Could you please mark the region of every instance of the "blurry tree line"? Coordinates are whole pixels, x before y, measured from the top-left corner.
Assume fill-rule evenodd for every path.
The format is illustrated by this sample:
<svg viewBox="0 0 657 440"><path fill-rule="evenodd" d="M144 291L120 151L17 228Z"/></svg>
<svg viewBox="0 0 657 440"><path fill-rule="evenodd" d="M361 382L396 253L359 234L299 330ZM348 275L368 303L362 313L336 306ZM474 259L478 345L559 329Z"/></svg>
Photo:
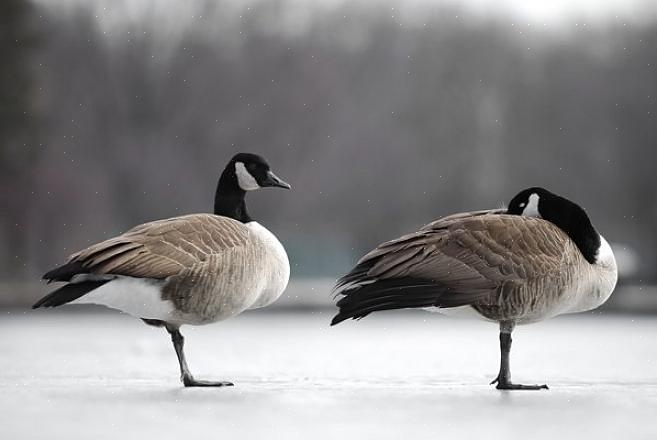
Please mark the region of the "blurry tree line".
<svg viewBox="0 0 657 440"><path fill-rule="evenodd" d="M657 255L657 136L657 24L628 25L616 22L554 30L523 26L510 19L477 17L453 6L427 5L404 14L397 2L343 2L332 7L281 0L247 3L201 0L180 3L170 11L145 1L154 10L135 14L133 1L53 3L4 0L0 5L0 96L1 274L3 278L34 278L79 248L122 231L139 222L191 212L211 211L215 183L228 158L237 151L257 151L268 157L275 171L294 186L292 192L265 190L248 196L252 215L277 233L290 251L294 274L335 276L371 246L450 212L500 206L525 186L542 185L583 204L607 240L636 250L642 258L639 277L655 279Z"/></svg>
<svg viewBox="0 0 657 440"><path fill-rule="evenodd" d="M0 275L16 275L24 272L24 260L27 250L27 231L20 228L26 221L26 198L36 181L33 171L37 153L34 147L36 139L34 130L36 126L32 112L32 94L35 80L32 70L32 59L38 39L34 9L31 4L21 0L4 0L0 5L0 244Z"/></svg>

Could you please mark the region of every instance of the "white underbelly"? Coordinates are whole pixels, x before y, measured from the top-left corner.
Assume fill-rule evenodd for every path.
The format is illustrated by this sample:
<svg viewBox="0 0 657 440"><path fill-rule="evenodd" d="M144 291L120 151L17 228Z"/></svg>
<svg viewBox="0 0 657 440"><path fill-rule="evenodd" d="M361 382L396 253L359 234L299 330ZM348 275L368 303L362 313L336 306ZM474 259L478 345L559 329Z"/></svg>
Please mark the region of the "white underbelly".
<svg viewBox="0 0 657 440"><path fill-rule="evenodd" d="M122 311L132 316L139 318L156 319L166 321L171 320L175 314L175 309L172 302L162 299L162 287L164 283L158 280L118 276L94 290L71 302L71 304L96 304Z"/></svg>
<svg viewBox="0 0 657 440"><path fill-rule="evenodd" d="M452 317L469 319L488 320L479 313L472 307L468 305L462 306L449 308L429 307L423 308L423 310L433 313L439 313L443 315Z"/></svg>

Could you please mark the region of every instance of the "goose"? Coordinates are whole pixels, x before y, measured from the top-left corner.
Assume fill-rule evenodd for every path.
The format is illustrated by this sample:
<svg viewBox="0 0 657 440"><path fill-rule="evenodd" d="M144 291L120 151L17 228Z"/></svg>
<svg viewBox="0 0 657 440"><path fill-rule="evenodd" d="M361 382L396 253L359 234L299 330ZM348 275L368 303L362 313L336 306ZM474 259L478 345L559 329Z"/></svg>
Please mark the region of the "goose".
<svg viewBox="0 0 657 440"><path fill-rule="evenodd" d="M337 281L335 291L339 310L330 325L335 325L349 318L360 319L373 312L392 309L416 308L456 315L474 317L499 323L500 359L499 373L491 383L501 390L529 390L548 389L547 385L525 385L512 383L509 360L512 340L511 335L516 325L535 323L561 314L588 311L601 305L609 298L617 282L617 267L611 247L593 226L586 212L576 204L543 188L534 187L523 190L510 200L508 208L460 213L441 218L423 227L418 231L381 244L362 258L352 270Z"/></svg>
<svg viewBox="0 0 657 440"><path fill-rule="evenodd" d="M214 214L191 214L141 224L120 235L93 245L70 256L66 263L46 273L42 279L67 283L34 304L33 308L54 307L66 304L97 304L116 309L143 320L147 324L165 328L170 335L178 359L182 384L187 387L233 386L231 382L198 380L190 373L183 350L184 339L179 329L182 324L202 325L227 319L249 309L267 306L277 299L287 287L290 271L288 257L281 243L270 231L252 219L246 208L245 193L264 187L277 187L290 189L290 185L276 176L262 156L240 152L232 158L223 171L218 182L214 203Z"/></svg>

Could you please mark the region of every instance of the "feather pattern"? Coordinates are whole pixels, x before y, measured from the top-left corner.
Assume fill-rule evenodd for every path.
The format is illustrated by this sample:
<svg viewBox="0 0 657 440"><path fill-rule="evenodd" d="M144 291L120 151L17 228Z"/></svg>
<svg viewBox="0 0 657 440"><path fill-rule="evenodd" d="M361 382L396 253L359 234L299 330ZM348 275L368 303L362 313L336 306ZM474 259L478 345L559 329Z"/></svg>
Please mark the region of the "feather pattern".
<svg viewBox="0 0 657 440"><path fill-rule="evenodd" d="M235 220L225 217L208 214L192 214L143 224L135 227L121 235L94 245L69 257L69 262L79 262L88 273L109 274L161 279L176 275L186 268L201 263L211 255L248 245L249 232L245 225Z"/></svg>
<svg viewBox="0 0 657 440"><path fill-rule="evenodd" d="M470 305L484 318L497 321L512 320L521 323L532 322L561 313L580 311L605 301L615 284L615 269L607 271L589 264L566 234L551 222L536 218L505 214L503 209L455 214L430 223L416 232L382 244L363 257L353 270L338 280L336 288L341 297L337 304L340 310L334 319L333 324L349 318L360 318L373 311L412 307L431 307L446 308ZM591 302L592 292L599 297ZM601 273L604 278L598 289Z"/></svg>

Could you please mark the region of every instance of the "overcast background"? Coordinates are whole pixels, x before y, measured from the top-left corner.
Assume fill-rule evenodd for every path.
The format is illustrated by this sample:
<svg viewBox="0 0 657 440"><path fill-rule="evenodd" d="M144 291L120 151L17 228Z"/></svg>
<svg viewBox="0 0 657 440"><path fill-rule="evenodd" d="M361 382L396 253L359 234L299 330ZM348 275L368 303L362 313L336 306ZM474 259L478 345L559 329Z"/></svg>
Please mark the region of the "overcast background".
<svg viewBox="0 0 657 440"><path fill-rule="evenodd" d="M391 1L275 1L35 0L4 0L0 5L0 279L14 287L34 281L77 249L121 232L138 223L179 214L211 211L216 181L228 158L242 150L266 155L275 171L293 185L293 191L264 190L248 196L251 214L278 235L290 253L293 277L335 279L372 246L451 212L500 206L525 187L539 185L566 196L586 207L596 227L613 243L621 264L622 283L643 286L657 280L657 21L657 9L651 1ZM4 289L2 304L27 304L44 291L38 287Z"/></svg>

